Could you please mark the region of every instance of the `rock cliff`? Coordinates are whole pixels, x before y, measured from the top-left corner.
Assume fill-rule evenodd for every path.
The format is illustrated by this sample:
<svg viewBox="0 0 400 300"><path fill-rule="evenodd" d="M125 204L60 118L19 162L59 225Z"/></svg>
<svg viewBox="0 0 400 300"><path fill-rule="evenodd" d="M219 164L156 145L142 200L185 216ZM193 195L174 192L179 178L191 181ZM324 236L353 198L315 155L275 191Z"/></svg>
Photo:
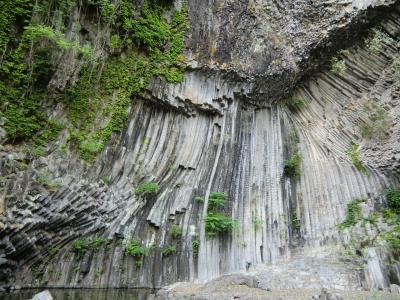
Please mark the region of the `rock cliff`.
<svg viewBox="0 0 400 300"><path fill-rule="evenodd" d="M142 287L157 288L180 281L207 281L232 272L253 272L263 288L330 288L348 290L367 288L385 288L400 283L400 265L397 261L398 250L388 237L395 225L387 221L382 209L390 205L384 193L399 186L400 162L400 6L398 1L306 1L275 0L188 1L160 1L161 13L145 1L66 1L70 6L64 10L49 0L49 14L34 11L25 19L48 26L31 32L30 49L23 50L28 61L34 48L45 49L45 62L51 63L51 71L43 78L45 94L40 96L40 108L45 114L45 123L29 136L12 135L11 116L6 113L12 106L12 100L2 101L0 164L0 280L3 284L27 287ZM109 24L120 22L117 17L101 21L109 4L122 16L127 2L133 10L128 19L139 20L122 34ZM157 23L171 39L162 44L147 41L147 29ZM49 121L61 123L54 137L38 144L38 135L42 140ZM22 14L13 20L11 34L22 41L27 28L19 24ZM18 43L7 41L1 63L11 69L4 57ZM113 76L90 81L84 81L97 72ZM1 87L11 85L2 66ZM180 36L184 37L184 47L175 53ZM86 46L90 48L91 66L87 66ZM180 13L184 15L186 26L179 25ZM44 35L44 28L56 30ZM126 121L119 123L121 112ZM162 18L161 25L153 20Z"/></svg>

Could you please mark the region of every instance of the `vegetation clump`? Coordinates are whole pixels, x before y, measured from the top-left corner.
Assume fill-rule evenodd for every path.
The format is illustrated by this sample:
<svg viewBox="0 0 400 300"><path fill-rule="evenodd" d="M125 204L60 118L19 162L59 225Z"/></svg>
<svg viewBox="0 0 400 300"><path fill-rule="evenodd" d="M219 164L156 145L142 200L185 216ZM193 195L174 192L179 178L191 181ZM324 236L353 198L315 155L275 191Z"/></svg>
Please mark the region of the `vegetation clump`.
<svg viewBox="0 0 400 300"><path fill-rule="evenodd" d="M162 254L163 257L166 257L171 255L177 251L176 245L171 245L163 249Z"/></svg>
<svg viewBox="0 0 400 300"><path fill-rule="evenodd" d="M79 258L80 258L89 250L97 251L99 250L101 246L105 244L107 240L103 237L96 237L92 239L79 239L75 240L72 244L72 248Z"/></svg>
<svg viewBox="0 0 400 300"><path fill-rule="evenodd" d="M292 214L292 229L298 231L300 230L301 226L301 222L299 218L298 217L297 213L294 211Z"/></svg>
<svg viewBox="0 0 400 300"><path fill-rule="evenodd" d="M363 110L368 114L368 121L364 122L360 127L362 137L367 139L378 138L382 138L388 134L390 126L390 119L388 111L384 107L380 106L377 102L369 101L363 106Z"/></svg>
<svg viewBox="0 0 400 300"><path fill-rule="evenodd" d="M392 210L397 214L400 214L400 189L396 188L391 188L387 190L386 194L386 198L388 203L388 207Z"/></svg>
<svg viewBox="0 0 400 300"><path fill-rule="evenodd" d="M353 142L352 142L347 152L351 159L353 164L356 168L359 171L366 175L370 174L368 172L368 171L360 157L360 146L357 144Z"/></svg>
<svg viewBox="0 0 400 300"><path fill-rule="evenodd" d="M333 57L331 61L331 70L334 74L338 74L339 75L344 73L347 69L347 68L346 64L344 60L340 59L337 57Z"/></svg>
<svg viewBox="0 0 400 300"><path fill-rule="evenodd" d="M213 238L219 235L222 235L230 233L235 227L237 223L237 221L231 218L226 216L222 213L216 212L209 212L206 217L205 220L205 228L206 236L209 238Z"/></svg>
<svg viewBox="0 0 400 300"><path fill-rule="evenodd" d="M362 219L362 212L360 204L366 201L367 200L359 198L353 200L349 203L347 205L347 211L346 218L343 222L339 224L339 228L342 229L348 228L353 226L357 224L358 221Z"/></svg>
<svg viewBox="0 0 400 300"><path fill-rule="evenodd" d="M373 34L372 36L369 40L367 44L368 49L371 53L375 54L379 54L382 50L384 45L384 43L390 43L392 42L392 38L385 33L380 30L376 28L373 30Z"/></svg>
<svg viewBox="0 0 400 300"><path fill-rule="evenodd" d="M136 194L137 195L143 197L152 196L156 195L159 189L159 185L157 183L153 182L144 182L137 187L135 192Z"/></svg>
<svg viewBox="0 0 400 300"><path fill-rule="evenodd" d="M49 189L55 189L61 186L62 185L60 181L58 180L54 180L48 171L44 171L40 173L39 173L37 178L37 182L45 187Z"/></svg>
<svg viewBox="0 0 400 300"><path fill-rule="evenodd" d="M173 238L177 238L181 236L182 234L182 230L179 225L175 224L173 224L171 228L171 235Z"/></svg>
<svg viewBox="0 0 400 300"><path fill-rule="evenodd" d="M233 230L237 223L235 219L228 217L224 214L218 210L223 208L226 202L227 196L224 192L211 192L209 198L209 203L208 210L205 220L205 230L207 238L213 238L219 235L228 234Z"/></svg>
<svg viewBox="0 0 400 300"><path fill-rule="evenodd" d="M307 104L304 100L295 96L293 96L286 99L285 103L289 109L294 111L299 110L305 107Z"/></svg>
<svg viewBox="0 0 400 300"><path fill-rule="evenodd" d="M300 170L301 165L302 157L298 150L294 153L293 153L289 159L285 161L284 170L285 175L291 177L297 178L301 176L301 168Z"/></svg>
<svg viewBox="0 0 400 300"><path fill-rule="evenodd" d="M192 241L193 255L195 258L198 257L199 249L200 245L200 241L197 239L196 239Z"/></svg>
<svg viewBox="0 0 400 300"><path fill-rule="evenodd" d="M136 239L131 239L133 240L129 240L127 244L125 249L125 253L126 255L130 255L136 258L142 258L146 256L148 256L149 250L149 248L142 246L140 241Z"/></svg>
<svg viewBox="0 0 400 300"><path fill-rule="evenodd" d="M58 134L56 123L50 120L43 107L48 98L47 86L56 67L52 54L58 49L65 51L74 51L75 55L81 56L86 63L83 67L76 85L68 87L64 94L53 95L55 100L63 102L67 109L70 123L68 141L78 152L81 158L89 161L93 159L102 151L112 134L121 132L126 126L131 96L146 87L152 77L159 76L172 83L181 82L184 72L183 60L184 37L187 26L185 4L180 10L175 9L171 1L151 0L144 1L142 11L138 15L132 1L122 0L115 4L105 0L92 0L80 2L65 0L53 3L50 7L46 1L6 0L1 4L0 17L0 48L2 55L0 67L0 118L4 120L8 141L13 143L32 140L39 136L40 144L34 151L36 155L44 154L43 146L48 142L45 132L49 130ZM95 61L93 57L90 44L81 44L67 37L65 27L70 21L71 13L76 6L81 10L96 8L100 18L99 27L109 27L111 32L109 46L112 51L106 62ZM62 26L56 27L48 20L60 19ZM15 36L11 28L16 28L17 36ZM111 53L125 53L116 57ZM171 18L166 18L167 12L171 14Z"/></svg>
<svg viewBox="0 0 400 300"><path fill-rule="evenodd" d="M225 205L225 204L227 197L226 193L220 192L211 192L209 196L208 205L208 209L209 211L213 211L219 208L223 208Z"/></svg>

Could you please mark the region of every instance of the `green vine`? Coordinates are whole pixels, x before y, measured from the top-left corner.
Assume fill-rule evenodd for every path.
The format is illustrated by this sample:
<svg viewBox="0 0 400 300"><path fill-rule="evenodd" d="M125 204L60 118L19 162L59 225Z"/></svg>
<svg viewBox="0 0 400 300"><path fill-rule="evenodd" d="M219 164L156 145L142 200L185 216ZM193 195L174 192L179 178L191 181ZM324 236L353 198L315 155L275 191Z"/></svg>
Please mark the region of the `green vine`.
<svg viewBox="0 0 400 300"><path fill-rule="evenodd" d="M54 1L50 0L42 0L35 2L28 0L4 0L0 5L0 51L2 52L0 68L0 118L7 133L7 140L12 143L23 141L31 141L31 151L43 154L46 143L55 138L64 126L50 120L44 108L48 100L47 86L55 69L51 55L55 49L73 50L84 58L87 63L80 75L77 85L68 88L63 96L58 98L66 105L70 122L68 142L75 147L82 158L90 161L103 149L113 133L119 133L127 126L128 112L132 95L139 93L148 85L151 78L155 76L164 77L168 82L175 83L182 81L184 72L183 61L184 36L187 26L185 4L180 10L176 10L170 1L161 0L155 1L146 0L140 13L131 1L123 0L112 2L105 0L87 0L79 3L73 0ZM70 21L73 8L96 8L101 26L108 26L111 31L108 46L111 53L119 53L98 64L91 60L92 49L89 44L83 45L66 37L64 33L65 27ZM167 12L172 12L167 19Z"/></svg>

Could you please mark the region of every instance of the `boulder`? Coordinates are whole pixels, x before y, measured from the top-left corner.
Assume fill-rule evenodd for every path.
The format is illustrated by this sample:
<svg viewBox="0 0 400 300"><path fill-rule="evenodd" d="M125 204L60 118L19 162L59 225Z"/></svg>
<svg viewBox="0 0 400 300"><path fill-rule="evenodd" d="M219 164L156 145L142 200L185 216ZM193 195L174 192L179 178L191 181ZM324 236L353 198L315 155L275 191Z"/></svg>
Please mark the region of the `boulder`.
<svg viewBox="0 0 400 300"><path fill-rule="evenodd" d="M35 295L34 296L34 297L30 299L32 300L53 300L53 298L51 294L48 290L44 290L46 291L43 291Z"/></svg>

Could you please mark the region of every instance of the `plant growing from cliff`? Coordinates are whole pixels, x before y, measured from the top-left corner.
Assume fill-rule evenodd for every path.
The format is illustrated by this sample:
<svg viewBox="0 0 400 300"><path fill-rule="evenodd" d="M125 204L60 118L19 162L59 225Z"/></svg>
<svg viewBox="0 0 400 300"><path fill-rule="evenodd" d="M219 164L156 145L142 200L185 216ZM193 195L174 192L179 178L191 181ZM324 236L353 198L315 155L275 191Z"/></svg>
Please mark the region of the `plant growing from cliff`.
<svg viewBox="0 0 400 300"><path fill-rule="evenodd" d="M362 161L360 157L360 146L357 144L353 142L352 142L347 152L351 159L353 164L356 168L357 170L366 175L368 175L369 174L367 169Z"/></svg>
<svg viewBox="0 0 400 300"><path fill-rule="evenodd" d="M340 59L337 57L333 57L331 61L331 71L335 74L339 74L339 75L344 73L347 69L347 68L346 64L344 60Z"/></svg>
<svg viewBox="0 0 400 300"><path fill-rule="evenodd" d="M396 188L391 188L387 190L386 194L386 198L388 205L391 210L397 214L400 214L400 189Z"/></svg>
<svg viewBox="0 0 400 300"><path fill-rule="evenodd" d="M225 201L226 203L227 196L225 193L221 192L211 192L209 196L208 205L208 210L211 211L218 210L216 209L221 208L225 206Z"/></svg>
<svg viewBox="0 0 400 300"><path fill-rule="evenodd" d="M23 28L25 30L24 34L24 38L33 43L39 41L43 39L47 39L55 43L59 48L64 49L73 49L82 54L88 58L91 57L92 51L90 45L80 46L78 43L70 41L61 32L55 31L52 27L41 24L31 24Z"/></svg>
<svg viewBox="0 0 400 300"><path fill-rule="evenodd" d="M130 255L138 259L148 256L149 250L150 249L142 245L142 244L139 240L135 239L131 239L133 240L129 240L127 244L125 249L125 253L126 255Z"/></svg>
<svg viewBox="0 0 400 300"><path fill-rule="evenodd" d="M285 101L286 106L291 110L295 110L293 111L299 110L305 107L307 104L304 100L300 98L295 96L288 97Z"/></svg>
<svg viewBox="0 0 400 300"><path fill-rule="evenodd" d="M2 54L0 68L0 117L5 120L5 127L10 142L18 142L32 139L38 132L51 126L49 119L43 108L48 93L46 89L56 65L52 64L52 54L56 48L68 51L72 50L88 60L92 53L90 45L82 45L67 37L63 25L69 23L72 10L77 7L82 11L96 7L100 18L100 26L109 27L112 34L109 42L110 48L120 48L127 56L117 58L112 56L103 64L90 60L90 65L84 65L77 85L69 88L64 97L58 97L66 106L69 112L68 116L73 126L70 142L77 149L80 156L86 160L92 160L104 147L113 133L119 133L126 126L128 109L132 94L140 92L149 82L153 76L161 76L170 82L180 82L183 78L184 68L182 64L185 32L187 27L185 4L181 10L176 10L171 2L146 0L143 5L143 10L139 16L131 1L122 0L115 4L107 0L71 1L53 1L50 6L46 1L4 0L0 12L0 48ZM35 155L45 154L44 149L42 144L36 148ZM55 26L46 20L59 19L61 26ZM22 32L22 36L12 36L16 33L10 29L15 25L17 33ZM167 11L171 14L171 18L166 18Z"/></svg>
<svg viewBox="0 0 400 300"><path fill-rule="evenodd" d="M198 257L200 242L198 239L196 239L192 241L193 255L196 259Z"/></svg>
<svg viewBox="0 0 400 300"><path fill-rule="evenodd" d="M375 54L379 54L382 50L385 42L386 43L391 43L393 42L392 38L385 33L380 30L375 28L373 31L373 36L371 37L367 43L368 50L372 53Z"/></svg>
<svg viewBox="0 0 400 300"><path fill-rule="evenodd" d="M176 253L177 250L176 245L170 245L163 249L162 254L163 257L166 257L171 255L175 253Z"/></svg>
<svg viewBox="0 0 400 300"><path fill-rule="evenodd" d="M296 231L299 231L301 227L301 223L300 219L299 219L296 211L295 210L292 214L291 222L292 226L292 229Z"/></svg>
<svg viewBox="0 0 400 300"><path fill-rule="evenodd" d="M156 195L159 189L159 185L157 183L153 182L145 182L143 183L142 183L137 187L135 192L136 194L137 195L143 197L147 197Z"/></svg>
<svg viewBox="0 0 400 300"><path fill-rule="evenodd" d="M298 150L295 153L291 155L289 159L285 161L284 170L284 174L289 177L292 177L297 178L301 176L301 165L302 157Z"/></svg>
<svg viewBox="0 0 400 300"><path fill-rule="evenodd" d="M207 210L207 214L205 220L205 230L207 238L212 238L221 235L230 233L236 225L237 221L232 218L226 216L222 213L217 210L224 208L227 199L227 195L222 192L210 192Z"/></svg>
<svg viewBox="0 0 400 300"><path fill-rule="evenodd" d="M84 239L78 239L74 241L73 240L72 247L73 251L77 254L78 258L81 258L86 252L87 251L91 250L92 251L97 251L99 250L101 246L105 244L107 240L103 237L96 237L88 239L82 238Z"/></svg>
<svg viewBox="0 0 400 300"><path fill-rule="evenodd" d="M364 104L363 109L366 114L368 114L368 120L363 122L360 127L361 134L363 138L371 139L375 137L379 138L383 138L384 136L388 134L390 126L390 119L388 111L383 107L376 102L372 101L369 101Z"/></svg>
<svg viewBox="0 0 400 300"><path fill-rule="evenodd" d="M205 228L206 236L209 238L213 238L219 235L222 235L231 233L237 224L237 221L218 212L209 212L206 217L205 220Z"/></svg>
<svg viewBox="0 0 400 300"><path fill-rule="evenodd" d="M177 238L181 236L182 234L182 230L179 225L175 224L173 224L171 228L171 235L173 238Z"/></svg>
<svg viewBox="0 0 400 300"><path fill-rule="evenodd" d="M43 171L39 173L37 178L37 182L42 185L48 189L54 189L58 188L63 184L58 180L54 180L48 171Z"/></svg>
<svg viewBox="0 0 400 300"><path fill-rule="evenodd" d="M388 232L384 235L384 239L388 242L391 247L395 249L400 249L400 221L397 221L396 225Z"/></svg>
<svg viewBox="0 0 400 300"><path fill-rule="evenodd" d="M347 206L346 218L343 222L338 225L339 229L343 229L351 227L357 224L357 222L361 220L362 218L362 210L360 204L366 201L366 200L361 198L357 198L348 203Z"/></svg>
<svg viewBox="0 0 400 300"><path fill-rule="evenodd" d="M77 239L72 243L72 247L75 253L77 254L78 258L84 257L83 256L87 250L89 246L89 241L85 239Z"/></svg>

